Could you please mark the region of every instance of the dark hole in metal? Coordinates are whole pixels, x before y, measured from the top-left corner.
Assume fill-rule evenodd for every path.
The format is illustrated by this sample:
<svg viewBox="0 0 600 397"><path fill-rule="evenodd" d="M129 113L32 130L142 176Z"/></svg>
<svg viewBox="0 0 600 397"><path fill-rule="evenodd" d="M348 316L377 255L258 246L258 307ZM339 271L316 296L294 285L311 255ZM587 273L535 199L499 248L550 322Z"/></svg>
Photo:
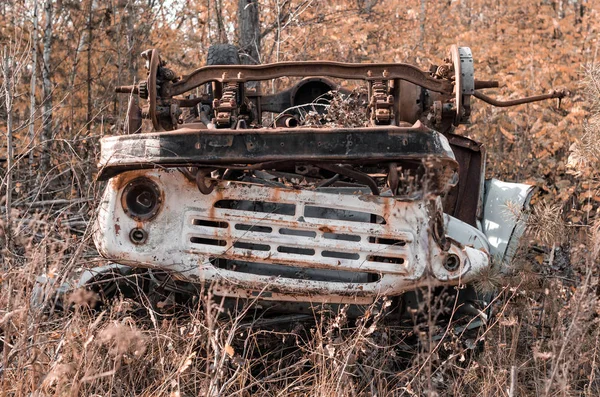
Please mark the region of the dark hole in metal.
<svg viewBox="0 0 600 397"><path fill-rule="evenodd" d="M270 249L270 245L252 243L238 242L234 242L233 247L242 249L246 249L260 251L269 251Z"/></svg>
<svg viewBox="0 0 600 397"><path fill-rule="evenodd" d="M306 237L315 238L316 236L316 232L312 231L298 230L294 229L282 228L278 231L283 235L288 235Z"/></svg>
<svg viewBox="0 0 600 397"><path fill-rule="evenodd" d="M322 254L323 257L328 257L342 259L356 260L360 258L360 255L356 253L339 252L335 251L323 251Z"/></svg>
<svg viewBox="0 0 600 397"><path fill-rule="evenodd" d="M300 248L296 247L279 246L277 250L282 253L298 254L303 255L311 255L311 256L315 254L315 250L313 249Z"/></svg>
<svg viewBox="0 0 600 397"><path fill-rule="evenodd" d="M129 236L131 241L135 244L142 244L146 241L148 236L146 231L142 229L138 228L133 228L130 232Z"/></svg>
<svg viewBox="0 0 600 397"><path fill-rule="evenodd" d="M405 246L407 241L395 239L381 238L370 238L370 242L384 245Z"/></svg>
<svg viewBox="0 0 600 397"><path fill-rule="evenodd" d="M225 228L229 227L227 222L198 219L193 219L192 224L194 225L211 227L218 228Z"/></svg>
<svg viewBox="0 0 600 397"><path fill-rule="evenodd" d="M255 225L241 224L236 224L234 229L245 231L258 232L265 233L269 233L273 232L271 227Z"/></svg>
<svg viewBox="0 0 600 397"><path fill-rule="evenodd" d="M224 240L205 238L195 237L191 237L190 240L191 243L198 244L208 245L217 246L226 246L227 242Z"/></svg>
<svg viewBox="0 0 600 397"><path fill-rule="evenodd" d="M376 273L364 272L357 272L337 270L333 271L325 271L322 269L316 269L297 267L289 265L263 263L259 262L251 262L231 260L224 260L220 258L212 258L210 263L219 268L249 274L280 277L290 279L295 279L319 281L324 281L334 283L365 283L376 282L381 279L381 275Z"/></svg>
<svg viewBox="0 0 600 397"><path fill-rule="evenodd" d="M361 240L361 236L355 235L344 234L332 233L324 233L323 236L324 238L329 239L339 240L357 242Z"/></svg>
<svg viewBox="0 0 600 397"><path fill-rule="evenodd" d="M365 212L339 209L334 209L326 207L312 206L306 205L304 213L305 217L321 219L348 221L369 223L386 224L385 220L382 216ZM372 222L368 221L373 218Z"/></svg>
<svg viewBox="0 0 600 397"><path fill-rule="evenodd" d="M370 256L366 259L368 259L368 261L384 263L404 264L405 262L404 258L389 257L381 256Z"/></svg>
<svg viewBox="0 0 600 397"><path fill-rule="evenodd" d="M214 204L214 208L225 208L230 209L266 213L284 215L295 215L295 204L290 204L258 201L240 200L220 200Z"/></svg>

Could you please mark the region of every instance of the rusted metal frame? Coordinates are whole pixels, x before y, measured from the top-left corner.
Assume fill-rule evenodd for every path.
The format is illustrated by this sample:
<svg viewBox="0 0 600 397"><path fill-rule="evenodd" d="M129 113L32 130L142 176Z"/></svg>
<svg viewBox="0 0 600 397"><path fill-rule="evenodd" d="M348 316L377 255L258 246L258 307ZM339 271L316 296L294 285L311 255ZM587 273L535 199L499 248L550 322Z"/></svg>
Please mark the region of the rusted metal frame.
<svg viewBox="0 0 600 397"><path fill-rule="evenodd" d="M417 160L430 156L436 157L453 167L457 166L452 154L445 149L441 141L444 137L424 128L376 127L374 128L340 129L275 129L266 134L259 132L264 130L246 130L242 131L225 129L216 134L209 130L177 130L169 132L106 137L101 141L102 151L100 163L100 178L104 179L128 169L152 168L156 166L199 166L203 164L250 164L286 161L315 163L320 162L330 162L350 164L374 164L378 162L396 162L402 160Z"/></svg>
<svg viewBox="0 0 600 397"><path fill-rule="evenodd" d="M414 290L421 287L444 286L458 285L473 279L472 275L477 271L468 271L468 277L441 280L431 275L414 279L399 275L384 274L377 282L357 283L349 283L306 280L292 280L278 277L239 273L229 270L220 270L219 280L223 283L213 290L215 295L228 294L226 296L254 298L260 295L260 299L270 300L285 301L313 302L355 304L364 304L371 299L376 299L386 295L395 296L407 291ZM470 247L465 250L474 251ZM479 271L481 266L477 263Z"/></svg>
<svg viewBox="0 0 600 397"><path fill-rule="evenodd" d="M450 56L453 64L455 89L455 99L456 113L454 123L455 126L468 121L471 112L470 97L475 91L474 68L472 54L470 48L466 47L459 47L456 45L452 45L450 51Z"/></svg>
<svg viewBox="0 0 600 397"><path fill-rule="evenodd" d="M136 134L141 132L142 128L142 113L140 108L138 104L138 97L130 96L128 104L127 114L126 119L126 134Z"/></svg>
<svg viewBox="0 0 600 397"><path fill-rule="evenodd" d="M402 104L401 91L400 86L402 80L396 79L392 81L390 93L394 99L394 103L393 105L392 112L394 115L393 125L399 125L402 120L401 116Z"/></svg>
<svg viewBox="0 0 600 397"><path fill-rule="evenodd" d="M546 94L528 97L512 100L504 101L500 101L492 98L480 92L475 91L473 94L475 97L487 103L497 107L508 107L550 99L556 98L561 99L566 96L566 92L562 91L551 91L550 93Z"/></svg>
<svg viewBox="0 0 600 397"><path fill-rule="evenodd" d="M121 173L128 171L141 170L145 170L157 168L174 168L181 169L185 167L198 167L212 169L256 170L267 170L281 168L296 164L323 164L326 160L322 159L294 160L289 160L269 161L253 164L217 164L213 163L179 162L167 162L159 164L155 162L133 162L116 165L107 165L102 167L98 174L97 181L105 181ZM390 158L378 158L372 159L353 159L345 162L345 164L358 165L378 165L389 162ZM440 168L451 167L455 169L459 168L456 160L451 158L441 158L441 155L427 155L427 159L436 158L437 162ZM412 155L413 156L395 157L392 160L396 162L407 161L420 161L424 159L424 156ZM340 186L356 186L356 184L345 182L334 181L328 183L336 183ZM329 161L335 165L340 162L339 158ZM330 185L328 184L318 187L325 187Z"/></svg>
<svg viewBox="0 0 600 397"><path fill-rule="evenodd" d="M352 293L336 294L325 291L320 291L320 293L310 293L305 291L301 293L291 294L286 291L278 292L271 291L270 288L259 289L252 283L228 283L226 279L222 282L214 283L212 289L215 296L220 296L253 300L259 298L262 300L277 302L278 306L282 304L303 304L307 302L316 303L325 303L329 304L333 303L359 305L371 305L377 300L377 295L365 296L358 296Z"/></svg>
<svg viewBox="0 0 600 397"><path fill-rule="evenodd" d="M255 65L222 65L206 66L198 69L183 78L171 87L169 95L174 96L182 94L210 81L225 82L240 82L268 80L286 76L290 77L323 76L354 80L389 80L396 79L405 80L436 92L453 93L453 83L448 80L430 78L429 73L409 64L393 63L367 64L354 64L324 61L306 61L304 62L283 62L275 64Z"/></svg>
<svg viewBox="0 0 600 397"><path fill-rule="evenodd" d="M376 282L358 283L348 283L310 280L298 280L245 273L241 273L230 270L225 270L219 269L220 280L221 279L237 289L242 288L254 290L258 290L265 288L266 291L276 293L283 293L287 295L297 295L305 300L307 296L315 295L316 297L330 294L351 297L365 297L382 294L394 289L392 286L399 285L404 285L407 290L409 285L418 285L418 281L408 280L405 276L399 275L383 274L380 280Z"/></svg>
<svg viewBox="0 0 600 397"><path fill-rule="evenodd" d="M190 181L196 183L197 171L200 168L214 170L219 169L226 170L263 170L280 168L296 164L295 161L285 160L287 161L274 161L251 164L217 164L201 163L185 164L169 163L161 164L160 167L165 168L176 168ZM98 180L103 181L113 177L123 172L156 168L160 168L147 163L133 163L128 165L118 166L103 166L100 170ZM228 180L225 175L219 179ZM194 171L190 172L189 168Z"/></svg>
<svg viewBox="0 0 600 397"><path fill-rule="evenodd" d="M393 195L397 193L399 185L399 178L398 167L397 163L393 162L389 164L388 183L388 184Z"/></svg>
<svg viewBox="0 0 600 397"><path fill-rule="evenodd" d="M445 212L470 225L475 226L478 215L480 203L480 193L479 188L482 182L482 168L484 164L485 153L483 145L465 137L453 134L446 134L455 156L458 163L459 177L459 183L449 191L444 200L444 212Z"/></svg>

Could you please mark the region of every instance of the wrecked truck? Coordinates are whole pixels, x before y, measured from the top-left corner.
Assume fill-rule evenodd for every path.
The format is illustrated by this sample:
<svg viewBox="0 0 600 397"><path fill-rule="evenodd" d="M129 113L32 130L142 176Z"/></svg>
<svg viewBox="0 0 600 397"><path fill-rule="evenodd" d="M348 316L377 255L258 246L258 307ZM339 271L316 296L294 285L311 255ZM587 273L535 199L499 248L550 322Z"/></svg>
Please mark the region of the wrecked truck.
<svg viewBox="0 0 600 397"><path fill-rule="evenodd" d="M219 45L209 48L208 64L182 77L167 67L156 48L143 53L149 75L136 85L118 87L116 91L130 96L124 134L102 138L98 178L108 182L98 210L94 240L100 255L116 264L88 272L86 283L109 270L123 273L137 267L163 275L157 283L210 285L213 295L261 301L261 305L290 308L299 303L370 305L379 298L405 296L421 287L469 286L491 268L502 270L512 259L523 231L523 222L532 192L532 186L485 179L485 152L483 144L453 132L456 126L469 122L473 97L495 106L511 106L565 95L561 92L501 102L480 93L482 89L497 87L499 82L476 80L474 59L469 47L452 46L445 61L426 70L402 63L359 64L323 61L293 62L241 66L234 46ZM367 90L355 98L364 109L365 121L361 126L334 126L323 119L333 92L350 95L343 83L363 84ZM272 81L284 78L297 81L290 87L276 92ZM506 203L524 212L507 217ZM466 287L466 308L477 294ZM148 120L152 131L145 131L143 120Z"/></svg>

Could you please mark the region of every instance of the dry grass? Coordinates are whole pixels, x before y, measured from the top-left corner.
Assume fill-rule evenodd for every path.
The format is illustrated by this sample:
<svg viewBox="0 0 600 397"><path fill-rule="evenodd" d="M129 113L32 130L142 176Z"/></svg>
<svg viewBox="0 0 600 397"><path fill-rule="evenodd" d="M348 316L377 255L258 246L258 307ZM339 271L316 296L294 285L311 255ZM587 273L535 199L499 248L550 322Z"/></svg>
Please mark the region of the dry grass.
<svg viewBox="0 0 600 397"><path fill-rule="evenodd" d="M193 303L161 306L153 295L140 293L137 299L121 297L96 312L89 309L96 297L81 290L70 295L71 310L54 312L31 305L36 277L42 273L59 284L84 268L102 263L91 245L89 228L78 229L68 222L77 215L86 225L95 202L83 203L61 203L44 210L18 205L13 216L13 239L4 238L0 276L0 395L22 396L226 396L273 395L291 396L426 396L596 396L600 394L598 277L599 219L581 233L566 227L559 205L539 205L529 220L529 232L513 266L520 270L506 277L493 272L485 276L485 289L495 289L496 295L490 307L495 316L477 334L435 326L435 318L446 314L447 303L440 299L425 299L414 313L414 322L403 326L393 314L376 305L356 320L349 319L345 308L337 312L315 310L312 321L294 322L276 326L260 326L261 313L248 301L239 311L229 310L211 295L208 288ZM543 242L557 249L536 248L532 241ZM393 307L396 303L383 301L380 305ZM337 103L341 113L347 104ZM423 296L430 297L431 291L423 290Z"/></svg>
<svg viewBox="0 0 600 397"><path fill-rule="evenodd" d="M568 160L569 171L573 174L579 177L591 175L597 179L597 173L595 172L598 168L600 157L600 67L596 64L586 65L584 72L583 91L589 104L590 116L585 122L583 127L584 131L575 143L572 144Z"/></svg>
<svg viewBox="0 0 600 397"><path fill-rule="evenodd" d="M493 275L494 283L502 285L492 307L495 317L476 335L464 335L449 328L435 328L433 319L441 314L445 305L438 299L421 305L411 327L402 327L394 315L375 307L356 320L349 319L344 308L339 312L314 311L314 320L267 327L258 325L261 314L248 305L239 311L227 310L205 290L198 302L165 308L151 295L143 294L137 299L121 297L100 311L89 311L93 296L76 290L70 297L73 310L50 314L30 305L35 277L40 274L72 274L89 261L90 242L86 234L75 243L61 227L50 228L53 219L37 215L37 226L21 229L13 252L3 251L2 288L0 292L0 321L2 357L2 395L84 395L149 396L236 395L314 395L318 396L417 395L597 395L600 390L597 360L599 351L595 267L592 252L579 247L571 250L571 271L569 279L546 258L538 265L529 250L523 250L517 261L528 262L527 272L521 272L508 279ZM485 349L479 353L467 347L477 347L479 341L485 342ZM440 333L446 336L441 341L434 337Z"/></svg>

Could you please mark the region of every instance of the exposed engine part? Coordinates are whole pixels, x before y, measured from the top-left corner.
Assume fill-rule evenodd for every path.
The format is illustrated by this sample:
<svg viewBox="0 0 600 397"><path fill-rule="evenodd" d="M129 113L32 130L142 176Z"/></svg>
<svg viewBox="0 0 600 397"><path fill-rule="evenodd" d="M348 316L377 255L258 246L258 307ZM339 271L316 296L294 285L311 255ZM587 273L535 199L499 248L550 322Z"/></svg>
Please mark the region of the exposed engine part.
<svg viewBox="0 0 600 397"><path fill-rule="evenodd" d="M238 107L237 97L239 88L238 83L225 83L223 89L223 94L220 99L216 98L213 100L214 118L217 128L229 128L234 122Z"/></svg>
<svg viewBox="0 0 600 397"><path fill-rule="evenodd" d="M145 99L147 100L149 96L148 93L148 83L145 79L144 81L141 81L138 86L138 93L140 98Z"/></svg>
<svg viewBox="0 0 600 397"><path fill-rule="evenodd" d="M371 82L370 88L371 94L369 105L371 112L371 120L377 125L385 125L390 124L394 117L393 111L394 105L394 99L393 95L390 95L388 91L388 80L376 80Z"/></svg>

